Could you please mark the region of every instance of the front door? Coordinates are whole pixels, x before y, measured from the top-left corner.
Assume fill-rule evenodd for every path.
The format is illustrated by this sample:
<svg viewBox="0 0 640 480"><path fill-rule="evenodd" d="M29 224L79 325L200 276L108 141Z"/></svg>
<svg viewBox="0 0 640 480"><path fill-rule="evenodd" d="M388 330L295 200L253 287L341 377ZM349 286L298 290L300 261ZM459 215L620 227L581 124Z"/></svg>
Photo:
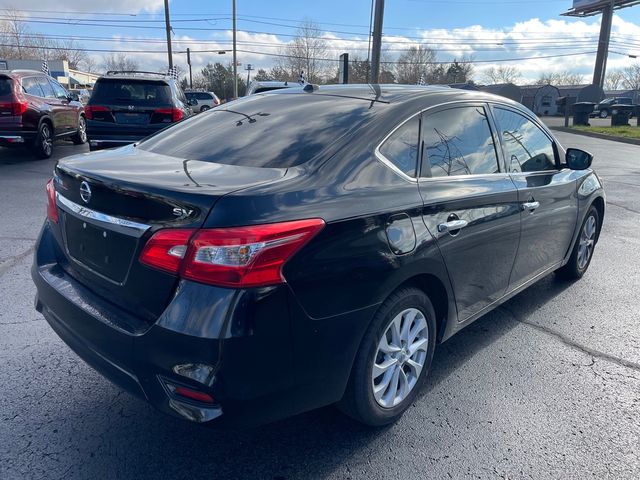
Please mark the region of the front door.
<svg viewBox="0 0 640 480"><path fill-rule="evenodd" d="M459 321L463 322L504 295L507 289L520 238L520 215L517 191L508 173L501 171L496 141L492 133L486 106L480 103L424 112L422 122L422 159L419 185L424 205L423 219L430 232L435 236L446 265L455 295Z"/></svg>
<svg viewBox="0 0 640 480"><path fill-rule="evenodd" d="M561 262L569 250L577 222L578 208L575 176L569 169L561 169L558 154L558 149L549 135L534 120L513 109L494 106L493 111L500 135L508 170L518 190L518 200L521 208L522 230L519 250L511 278L511 286L515 288Z"/></svg>

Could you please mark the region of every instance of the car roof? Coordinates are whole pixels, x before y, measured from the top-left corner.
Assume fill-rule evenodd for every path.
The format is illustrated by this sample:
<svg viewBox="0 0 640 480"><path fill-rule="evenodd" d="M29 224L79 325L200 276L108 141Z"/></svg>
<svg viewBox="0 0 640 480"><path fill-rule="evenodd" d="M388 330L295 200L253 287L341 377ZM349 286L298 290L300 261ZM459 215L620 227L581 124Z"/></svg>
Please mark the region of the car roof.
<svg viewBox="0 0 640 480"><path fill-rule="evenodd" d="M38 74L39 75L45 75L45 73L41 71L28 69L15 69L13 70L0 70L0 74L8 75L10 76L21 77L34 75Z"/></svg>
<svg viewBox="0 0 640 480"><path fill-rule="evenodd" d="M170 75L159 72L133 71L109 71L104 75L100 76L97 81L103 80L114 79L139 80L152 80L157 81L176 82Z"/></svg>
<svg viewBox="0 0 640 480"><path fill-rule="evenodd" d="M308 84L303 88L297 89L280 89L261 92L254 95L316 95L354 98L385 103L393 105L399 105L411 102L417 98L424 99L423 104L434 105L451 101L463 100L484 102L491 101L511 105L523 109L522 105L504 97L485 92L452 88L448 86L432 85L428 86L388 84L375 84L321 85L320 86Z"/></svg>

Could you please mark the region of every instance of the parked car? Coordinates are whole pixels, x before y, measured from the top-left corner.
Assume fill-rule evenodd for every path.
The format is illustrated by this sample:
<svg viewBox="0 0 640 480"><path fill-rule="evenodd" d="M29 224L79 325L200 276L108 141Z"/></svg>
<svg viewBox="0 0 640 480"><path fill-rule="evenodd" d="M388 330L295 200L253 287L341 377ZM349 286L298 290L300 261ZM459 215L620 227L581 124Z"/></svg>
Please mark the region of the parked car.
<svg viewBox="0 0 640 480"><path fill-rule="evenodd" d="M197 106L194 110L199 112L203 112L217 106L221 103L218 97L213 92L197 91L191 91L187 90L185 93L187 99L191 101L196 100Z"/></svg>
<svg viewBox="0 0 640 480"><path fill-rule="evenodd" d="M606 118L610 115L613 105L633 105L633 101L631 97L611 97L613 98L608 98L602 101L596 106L594 110L589 116L594 117Z"/></svg>
<svg viewBox="0 0 640 480"><path fill-rule="evenodd" d="M252 81L248 87L246 95L250 95L258 93L288 88L293 88L302 89L303 85L295 82L267 81Z"/></svg>
<svg viewBox="0 0 640 480"><path fill-rule="evenodd" d="M110 71L96 81L91 97L85 107L87 122L87 132L90 150L95 150L133 143L191 115L193 102L188 101L182 89L172 77L161 73L130 71Z"/></svg>
<svg viewBox="0 0 640 480"><path fill-rule="evenodd" d="M39 158L48 158L52 155L54 139L68 138L78 145L86 142L86 126L84 110L80 102L73 101L69 93L57 81L41 72L28 70L0 71L0 146L21 146L31 148Z"/></svg>
<svg viewBox="0 0 640 480"><path fill-rule="evenodd" d="M72 96L74 100L79 101L84 105L86 105L91 95L91 92L87 89L84 88L80 89L69 89L69 92L71 96Z"/></svg>
<svg viewBox="0 0 640 480"><path fill-rule="evenodd" d="M345 412L369 426L394 422L412 404L428 374L436 345L550 273L577 280L588 270L605 214L605 195L587 152L563 148L539 119L517 102L485 93L424 86L360 86L348 85L277 91L237 100L169 128L130 147L61 159L48 186L48 214L37 244L32 272L37 289L36 308L69 346L107 378L170 414L197 422L243 425L269 421L337 402Z"/></svg>

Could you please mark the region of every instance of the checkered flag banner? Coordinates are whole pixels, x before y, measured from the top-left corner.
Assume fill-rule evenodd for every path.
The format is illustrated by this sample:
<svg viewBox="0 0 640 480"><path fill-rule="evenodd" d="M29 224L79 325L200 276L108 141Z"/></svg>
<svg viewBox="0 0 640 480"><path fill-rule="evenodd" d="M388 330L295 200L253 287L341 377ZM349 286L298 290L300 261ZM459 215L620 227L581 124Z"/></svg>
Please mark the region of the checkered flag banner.
<svg viewBox="0 0 640 480"><path fill-rule="evenodd" d="M168 75L172 77L173 79L177 81L178 79L178 71L177 67L173 67L168 70Z"/></svg>
<svg viewBox="0 0 640 480"><path fill-rule="evenodd" d="M50 75L49 66L48 68L48 63L45 59L42 63L41 69L43 73L47 74L45 75Z"/></svg>
<svg viewBox="0 0 640 480"><path fill-rule="evenodd" d="M304 85L306 82L303 71L301 71L299 76L298 83L302 85Z"/></svg>
<svg viewBox="0 0 640 480"><path fill-rule="evenodd" d="M421 85L422 86L426 85L425 77L424 73L422 73L417 83L417 85Z"/></svg>

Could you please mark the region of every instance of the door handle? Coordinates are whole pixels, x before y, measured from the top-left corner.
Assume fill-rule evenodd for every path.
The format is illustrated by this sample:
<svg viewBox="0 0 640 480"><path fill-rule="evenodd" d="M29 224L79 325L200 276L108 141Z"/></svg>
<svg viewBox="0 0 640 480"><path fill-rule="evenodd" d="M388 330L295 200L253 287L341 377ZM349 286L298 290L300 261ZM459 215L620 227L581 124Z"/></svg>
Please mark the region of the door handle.
<svg viewBox="0 0 640 480"><path fill-rule="evenodd" d="M461 229L467 226L468 224L467 220L463 220L457 219L459 220L454 220L439 224L437 228L438 228L438 232L443 233L447 232L451 233Z"/></svg>
<svg viewBox="0 0 640 480"><path fill-rule="evenodd" d="M540 202L536 201L531 201L523 203L522 204L522 211L526 210L533 211L540 207Z"/></svg>

